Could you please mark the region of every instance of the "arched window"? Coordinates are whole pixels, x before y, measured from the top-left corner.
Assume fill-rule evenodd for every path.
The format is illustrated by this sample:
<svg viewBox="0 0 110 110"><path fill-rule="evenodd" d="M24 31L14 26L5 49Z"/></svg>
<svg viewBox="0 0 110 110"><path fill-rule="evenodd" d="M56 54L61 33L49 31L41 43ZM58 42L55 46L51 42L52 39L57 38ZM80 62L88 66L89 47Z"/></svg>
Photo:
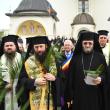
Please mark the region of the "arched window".
<svg viewBox="0 0 110 110"><path fill-rule="evenodd" d="M86 13L89 12L89 0L79 0L78 3L78 9L79 13L86 12Z"/></svg>

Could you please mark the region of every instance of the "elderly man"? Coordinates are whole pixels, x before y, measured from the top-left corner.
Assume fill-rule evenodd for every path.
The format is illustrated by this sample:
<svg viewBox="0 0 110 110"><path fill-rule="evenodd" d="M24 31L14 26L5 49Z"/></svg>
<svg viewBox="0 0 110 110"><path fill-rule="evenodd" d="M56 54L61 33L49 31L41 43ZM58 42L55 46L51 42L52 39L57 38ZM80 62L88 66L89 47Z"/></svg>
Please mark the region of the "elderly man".
<svg viewBox="0 0 110 110"><path fill-rule="evenodd" d="M100 30L98 31L98 35L99 35L99 42L103 52L103 54L104 54L106 61L106 63L107 63L108 69L109 72L108 73L109 73L108 79L109 79L109 84L108 85L106 85L107 88L106 89L107 89L107 93L106 93L107 94L107 98L109 99L107 100L106 105L107 105L107 110L109 110L110 109L110 43L108 42L109 39L108 39L108 34L109 32L107 30ZM108 87L107 86L108 86Z"/></svg>
<svg viewBox="0 0 110 110"><path fill-rule="evenodd" d="M64 48L65 52L64 53L67 58L68 59L73 53L74 46L71 40L65 40L64 43Z"/></svg>
<svg viewBox="0 0 110 110"><path fill-rule="evenodd" d="M68 73L68 69L70 61L73 55L73 48L74 48L73 44L71 40L65 40L64 43L64 50L63 54L65 57L65 59L62 66L62 73L64 74L64 78L60 81L62 82L61 85L62 90L61 94L61 98L62 110L67 110L68 108L67 109L67 104L65 102L64 97L64 93L67 80Z"/></svg>
<svg viewBox="0 0 110 110"><path fill-rule="evenodd" d="M91 32L86 31L81 33L77 42L73 57L70 63L69 72L68 71L69 75L66 90L65 92L66 96L66 101L73 101L73 105L72 110L105 110L104 102L105 100L103 91L104 83L106 80L107 71L106 69L107 67L105 59L103 55L97 38L97 34L92 32ZM100 66L99 72L97 72L97 70Z"/></svg>
<svg viewBox="0 0 110 110"><path fill-rule="evenodd" d="M56 110L56 86L55 84L57 72L56 64L54 56L52 54L49 58L47 62L47 57L49 54L48 55L50 45L49 42L48 38L45 36L37 36L32 38L30 43L28 47L27 54L26 58L27 58L22 69L19 79L17 87L17 91L18 90L23 87L24 91L19 98L19 100L18 100L21 107L21 109L25 107L25 105L27 105L25 109L23 110ZM33 49L33 54L32 52L30 56L30 53ZM52 63L48 63L49 60Z"/></svg>
<svg viewBox="0 0 110 110"><path fill-rule="evenodd" d="M64 53L63 54L66 58L66 59L63 64L62 69L62 70L66 70L68 67L70 61L73 55L73 52L74 46L71 40L65 40L64 43Z"/></svg>
<svg viewBox="0 0 110 110"><path fill-rule="evenodd" d="M4 99L5 105L2 105L0 109L0 110L4 109L5 110L19 110L18 106L17 105L16 97L15 92L15 87L17 83L19 72L20 66L17 65L22 65L21 56L19 52L18 54L19 48L18 50L17 40L18 36L14 35L9 35L7 36L6 36L2 38L1 49L1 56L0 60L1 64L1 75L3 76L2 81L3 79L4 89L4 93L6 92Z"/></svg>
<svg viewBox="0 0 110 110"><path fill-rule="evenodd" d="M106 60L107 65L110 66L110 43L108 41L108 33L110 33L106 30L99 30L98 32L99 38L99 42L101 47Z"/></svg>

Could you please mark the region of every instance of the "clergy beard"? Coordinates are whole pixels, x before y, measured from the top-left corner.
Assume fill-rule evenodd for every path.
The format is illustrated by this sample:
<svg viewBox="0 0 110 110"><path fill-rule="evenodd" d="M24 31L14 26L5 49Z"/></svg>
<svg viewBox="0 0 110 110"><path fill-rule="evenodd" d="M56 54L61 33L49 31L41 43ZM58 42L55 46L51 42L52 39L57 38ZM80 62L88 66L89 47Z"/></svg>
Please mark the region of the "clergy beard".
<svg viewBox="0 0 110 110"><path fill-rule="evenodd" d="M83 52L87 54L91 53L93 51L93 47L89 48L84 48L83 46Z"/></svg>
<svg viewBox="0 0 110 110"><path fill-rule="evenodd" d="M43 63L46 57L46 53L48 52L44 52L41 54L35 53L35 57L42 63Z"/></svg>
<svg viewBox="0 0 110 110"><path fill-rule="evenodd" d="M11 60L13 60L15 56L16 52L9 53L5 52L6 57Z"/></svg>

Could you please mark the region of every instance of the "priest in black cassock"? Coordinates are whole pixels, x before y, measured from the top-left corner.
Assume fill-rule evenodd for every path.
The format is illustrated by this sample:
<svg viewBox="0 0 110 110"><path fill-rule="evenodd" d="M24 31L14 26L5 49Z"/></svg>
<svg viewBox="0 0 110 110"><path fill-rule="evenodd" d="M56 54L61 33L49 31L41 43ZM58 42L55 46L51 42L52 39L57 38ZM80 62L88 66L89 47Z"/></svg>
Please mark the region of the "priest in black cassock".
<svg viewBox="0 0 110 110"><path fill-rule="evenodd" d="M106 30L99 30L98 33L99 38L98 36L99 40L99 43L102 49L102 51L105 57L107 65L108 65L109 68L110 64L110 43L108 42L109 38L108 40L108 33L110 33Z"/></svg>
<svg viewBox="0 0 110 110"><path fill-rule="evenodd" d="M106 92L107 96L107 100L108 98L106 105L107 103L107 110L110 110L110 44L108 37L108 35L109 31L105 30L99 30L98 33L99 42L102 49L102 51L105 57L108 68L108 72L109 70L108 74L109 72L108 81L109 82L107 85L106 83L106 88L107 94Z"/></svg>
<svg viewBox="0 0 110 110"><path fill-rule="evenodd" d="M98 42L97 34L93 32L85 31L80 34L76 46L73 57L70 63L69 72L69 74L67 86L65 94L66 101L68 102L72 102L73 104L72 110L105 110L105 99L104 90L104 86L106 82L107 72L106 67L107 69L107 65L104 57L101 50L100 46ZM99 70L97 70L98 68ZM99 68L100 66L100 69Z"/></svg>

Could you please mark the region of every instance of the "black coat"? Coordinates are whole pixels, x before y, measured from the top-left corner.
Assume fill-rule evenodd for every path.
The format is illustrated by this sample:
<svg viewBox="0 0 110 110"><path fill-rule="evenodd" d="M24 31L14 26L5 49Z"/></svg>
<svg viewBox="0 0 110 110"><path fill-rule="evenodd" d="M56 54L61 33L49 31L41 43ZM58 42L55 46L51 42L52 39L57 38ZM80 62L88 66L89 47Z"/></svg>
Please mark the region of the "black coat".
<svg viewBox="0 0 110 110"><path fill-rule="evenodd" d="M107 73L107 67L105 59L103 55L99 53L95 52L94 53L93 60L91 64L90 70L96 70L99 66L99 65L103 64L104 66L104 70L102 74L100 76L102 80L101 84L97 85L98 86L92 85L87 85L84 81L85 76L83 70L82 60L82 56L81 54L77 55L75 55L71 61L69 70L69 74L68 81L65 93L65 97L66 101L68 101L72 100L73 102L73 109L71 110L105 110L105 100L106 100L104 92L104 86L106 81ZM89 68L91 56L91 54L85 54L83 55L84 61L84 69L88 70Z"/></svg>

